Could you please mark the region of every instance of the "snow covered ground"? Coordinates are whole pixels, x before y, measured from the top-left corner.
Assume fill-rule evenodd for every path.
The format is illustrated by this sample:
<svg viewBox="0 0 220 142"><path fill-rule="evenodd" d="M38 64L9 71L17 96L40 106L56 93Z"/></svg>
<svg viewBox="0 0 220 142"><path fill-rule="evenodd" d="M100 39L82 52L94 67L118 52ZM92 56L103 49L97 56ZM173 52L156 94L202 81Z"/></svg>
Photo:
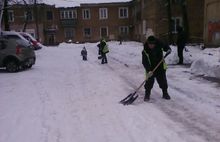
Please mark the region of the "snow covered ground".
<svg viewBox="0 0 220 142"><path fill-rule="evenodd" d="M135 42L124 42L122 46L115 42L109 42L110 52L107 56L109 60L109 64L102 66L97 58L97 48L95 43L77 44L62 44L57 47L50 47L37 51L37 62L32 69L16 73L7 73L3 70L0 70L0 142L108 142L210 142L220 142L220 87L219 83L211 82L195 75L191 73L192 68L185 66L174 65L177 61L174 46L173 52L167 59L169 66L167 73L169 86L169 92L172 99L169 101L161 99L161 91L156 82L153 89L150 103L143 103L144 87L139 92L140 96L134 104L129 106L123 106L117 102L133 91L144 79L144 70L141 63L141 58L142 44ZM214 49L206 50L202 51L198 48L188 47L189 52L185 52L186 62L192 62L198 57L206 53L215 54ZM88 51L88 61L83 61L79 53L84 45Z"/></svg>

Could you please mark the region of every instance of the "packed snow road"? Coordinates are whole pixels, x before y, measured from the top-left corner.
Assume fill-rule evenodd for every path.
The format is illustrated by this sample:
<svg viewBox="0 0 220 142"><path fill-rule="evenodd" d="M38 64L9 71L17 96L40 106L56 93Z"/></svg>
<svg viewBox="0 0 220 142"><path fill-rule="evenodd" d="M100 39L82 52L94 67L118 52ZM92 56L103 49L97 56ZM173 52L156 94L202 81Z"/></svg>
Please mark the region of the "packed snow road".
<svg viewBox="0 0 220 142"><path fill-rule="evenodd" d="M144 88L139 92L140 96L134 104L129 106L124 106L118 103L118 101L133 91L144 79L144 72L141 62L141 52L142 48L140 43L129 42L120 46L115 42L109 43L110 53L108 54L109 64L103 66L97 58L97 49L96 44L63 44L58 47L50 47L37 51L37 60L36 64L32 69L12 74L7 73L2 70L0 72L0 142L106 142L209 142L220 142L220 93L219 95L220 87L216 84L194 76L189 73L189 68L171 65L167 72L168 76L169 90L172 100L168 101L161 98L161 91L156 82L151 96L152 100L148 103L143 102ZM83 46L86 46L88 53L88 61L83 61L80 52Z"/></svg>

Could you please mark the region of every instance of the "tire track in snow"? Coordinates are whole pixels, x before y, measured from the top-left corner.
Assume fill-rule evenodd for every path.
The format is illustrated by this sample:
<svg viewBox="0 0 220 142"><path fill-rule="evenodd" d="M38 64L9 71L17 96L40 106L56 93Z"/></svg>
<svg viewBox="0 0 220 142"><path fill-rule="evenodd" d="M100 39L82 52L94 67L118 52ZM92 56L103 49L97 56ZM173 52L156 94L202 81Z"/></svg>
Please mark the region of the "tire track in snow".
<svg viewBox="0 0 220 142"><path fill-rule="evenodd" d="M88 73L84 74L85 73L84 69L84 65L80 65L79 70L83 70L80 74L80 78L87 81L82 81L80 82L81 86L84 86L84 90L86 91L85 95L83 96L85 105L81 104L81 109L85 111L79 111L77 112L81 123L82 124L80 129L85 131L84 136L85 137L86 137L85 141L89 141L88 138L91 137L89 133L91 131L96 127L96 133L94 133L92 140L99 141L111 142L112 141L120 142L125 140L129 142L136 142L132 135L129 131L127 127L126 128L122 119L117 115L118 111L115 111L118 109L112 109L112 105L108 105L108 103L106 104L105 100L112 96L110 96L106 94L99 94L100 92L98 94L94 93L97 91L90 92L88 97L88 91L92 88L88 86L87 87L88 82L93 83L94 76L92 78L89 76L93 76L93 73L89 74ZM90 70L92 73L95 67L97 72L97 68L99 68L97 73L101 75L106 73L106 69L109 69L105 65L101 65L97 60L88 60L88 62L86 70ZM99 83L98 82L103 79L98 77L96 80L97 81L97 86L93 84L94 88L92 89L97 89L101 87L100 85L104 85L103 81ZM102 97L101 102L99 101L101 100L96 98L98 97ZM99 131L102 135L103 136L98 135ZM89 113L87 112L88 110L86 109L90 109ZM119 135L118 139L114 136L118 136ZM93 55L95 55L94 51L93 50ZM114 74L116 73L112 72L110 72ZM84 130L87 129L87 131ZM105 109L102 108L104 107Z"/></svg>

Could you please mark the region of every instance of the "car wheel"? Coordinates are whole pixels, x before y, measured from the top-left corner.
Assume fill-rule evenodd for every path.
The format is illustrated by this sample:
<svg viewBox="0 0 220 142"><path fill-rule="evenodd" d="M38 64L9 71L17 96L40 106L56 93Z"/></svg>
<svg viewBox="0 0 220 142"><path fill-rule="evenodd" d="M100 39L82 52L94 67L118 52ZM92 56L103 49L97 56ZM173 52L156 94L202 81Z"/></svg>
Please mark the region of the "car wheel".
<svg viewBox="0 0 220 142"><path fill-rule="evenodd" d="M19 68L19 67L16 61L13 60L6 63L6 70L9 72L17 72Z"/></svg>
<svg viewBox="0 0 220 142"><path fill-rule="evenodd" d="M27 68L31 68L32 66L33 65L28 65Z"/></svg>

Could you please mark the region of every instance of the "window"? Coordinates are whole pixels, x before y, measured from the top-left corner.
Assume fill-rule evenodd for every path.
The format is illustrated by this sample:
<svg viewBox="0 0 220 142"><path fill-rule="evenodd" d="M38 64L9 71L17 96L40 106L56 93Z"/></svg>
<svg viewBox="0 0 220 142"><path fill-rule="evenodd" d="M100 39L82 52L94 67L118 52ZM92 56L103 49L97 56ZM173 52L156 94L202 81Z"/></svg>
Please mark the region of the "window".
<svg viewBox="0 0 220 142"><path fill-rule="evenodd" d="M63 10L65 11L61 11L60 14L60 18L63 19L76 19L77 17L77 11L75 10Z"/></svg>
<svg viewBox="0 0 220 142"><path fill-rule="evenodd" d="M29 33L32 37L36 38L35 33Z"/></svg>
<svg viewBox="0 0 220 142"><path fill-rule="evenodd" d="M103 37L107 37L108 35L108 28L106 27L101 27L100 30L100 36Z"/></svg>
<svg viewBox="0 0 220 142"><path fill-rule="evenodd" d="M53 20L53 15L52 11L47 11L47 20Z"/></svg>
<svg viewBox="0 0 220 142"><path fill-rule="evenodd" d="M120 28L119 26L119 31L120 35L128 35L129 34L129 30L128 26L121 26Z"/></svg>
<svg viewBox="0 0 220 142"><path fill-rule="evenodd" d="M64 11L64 15L65 19L69 19L69 11Z"/></svg>
<svg viewBox="0 0 220 142"><path fill-rule="evenodd" d="M122 7L124 8L119 8L119 18L128 18L128 8L126 7Z"/></svg>
<svg viewBox="0 0 220 142"><path fill-rule="evenodd" d="M26 11L25 14L25 19L29 21L33 21L33 12L31 11Z"/></svg>
<svg viewBox="0 0 220 142"><path fill-rule="evenodd" d="M106 8L100 8L99 11L99 18L102 19L107 19L108 17L108 9Z"/></svg>
<svg viewBox="0 0 220 142"><path fill-rule="evenodd" d="M8 14L9 22L14 22L14 13L11 9L9 12L8 10Z"/></svg>
<svg viewBox="0 0 220 142"><path fill-rule="evenodd" d="M182 18L180 17L172 17L172 31L173 33L177 33L177 28L178 26L182 26Z"/></svg>
<svg viewBox="0 0 220 142"><path fill-rule="evenodd" d="M91 37L91 29L89 28L85 28L84 31L84 37Z"/></svg>
<svg viewBox="0 0 220 142"><path fill-rule="evenodd" d="M83 19L90 19L90 9L83 9Z"/></svg>
<svg viewBox="0 0 220 142"><path fill-rule="evenodd" d="M74 29L65 29L65 38L68 39L72 39L74 36Z"/></svg>

